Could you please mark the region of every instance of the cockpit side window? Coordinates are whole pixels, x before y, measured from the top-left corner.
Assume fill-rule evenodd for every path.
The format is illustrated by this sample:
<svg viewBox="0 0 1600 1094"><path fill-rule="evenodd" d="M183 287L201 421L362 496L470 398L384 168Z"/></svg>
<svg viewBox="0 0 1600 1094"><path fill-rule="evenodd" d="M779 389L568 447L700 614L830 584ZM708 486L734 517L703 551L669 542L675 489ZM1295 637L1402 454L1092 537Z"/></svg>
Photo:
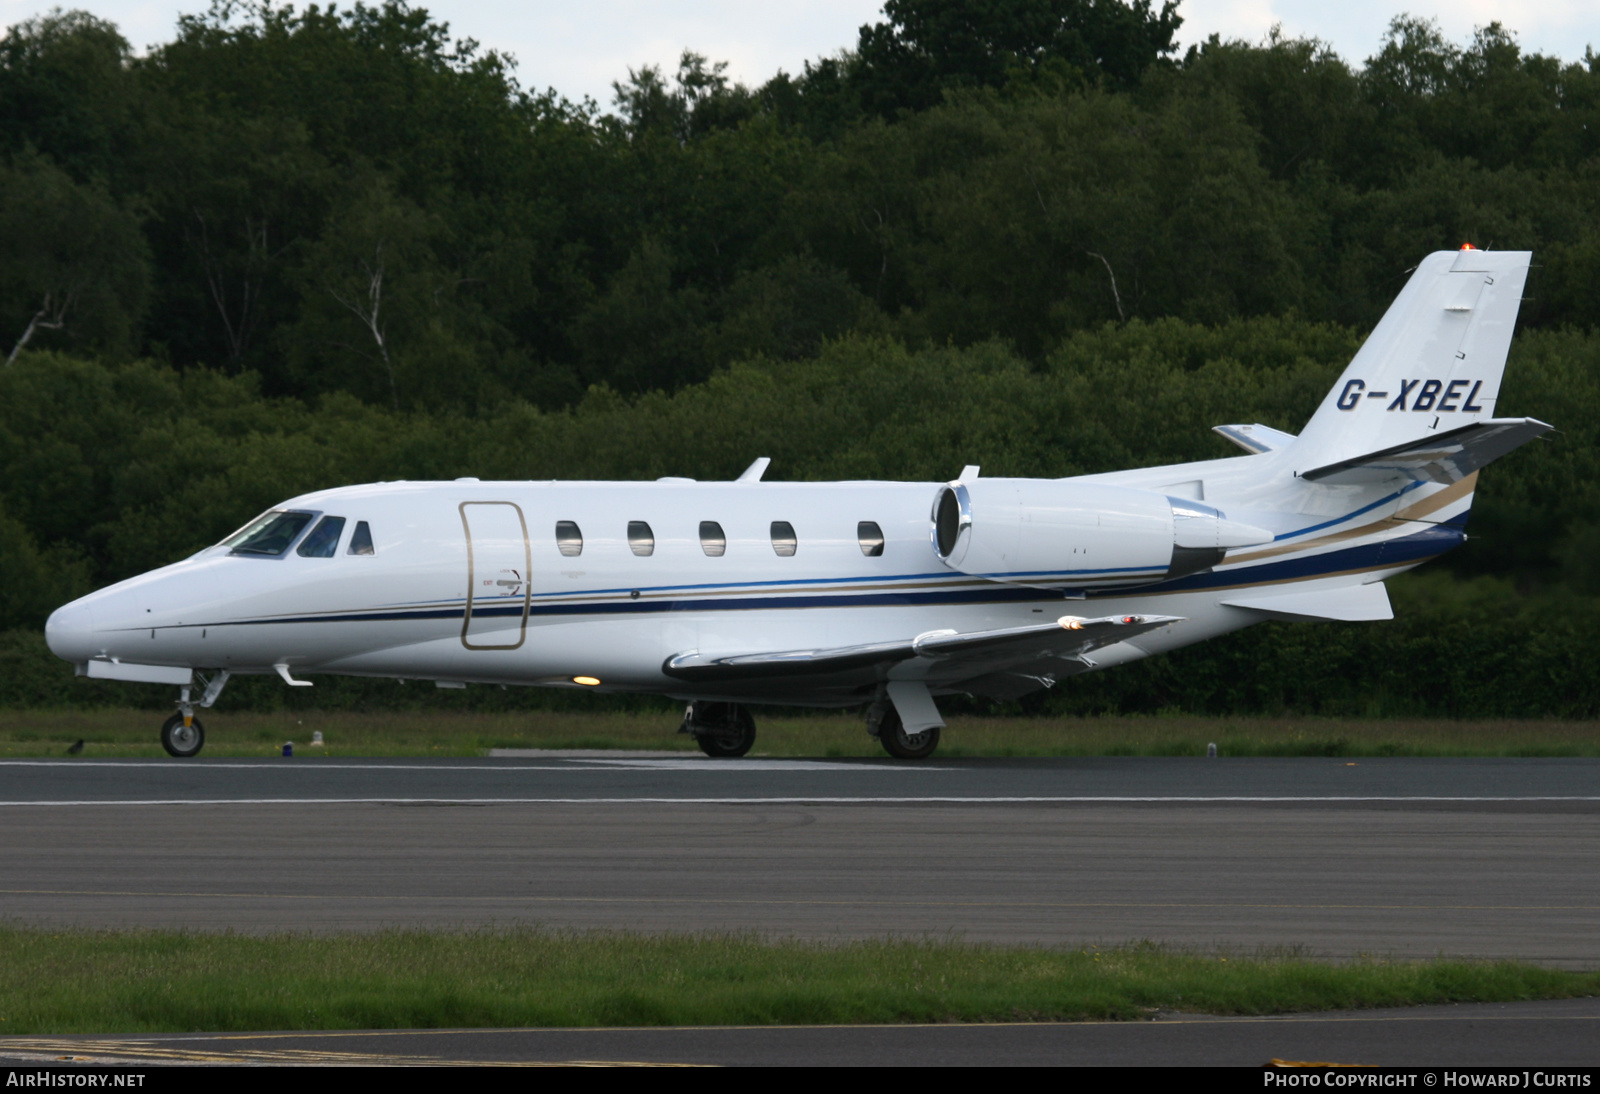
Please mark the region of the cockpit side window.
<svg viewBox="0 0 1600 1094"><path fill-rule="evenodd" d="M332 558L336 552L346 522L344 517L327 516L323 518L305 538L296 551L299 556L310 558Z"/></svg>
<svg viewBox="0 0 1600 1094"><path fill-rule="evenodd" d="M281 557L315 516L314 512L273 510L264 514L223 541L221 545L230 548L230 554L259 557Z"/></svg>
<svg viewBox="0 0 1600 1094"><path fill-rule="evenodd" d="M375 549L368 522L364 521L358 521L351 538L347 553L353 555L361 555L370 556L375 555Z"/></svg>

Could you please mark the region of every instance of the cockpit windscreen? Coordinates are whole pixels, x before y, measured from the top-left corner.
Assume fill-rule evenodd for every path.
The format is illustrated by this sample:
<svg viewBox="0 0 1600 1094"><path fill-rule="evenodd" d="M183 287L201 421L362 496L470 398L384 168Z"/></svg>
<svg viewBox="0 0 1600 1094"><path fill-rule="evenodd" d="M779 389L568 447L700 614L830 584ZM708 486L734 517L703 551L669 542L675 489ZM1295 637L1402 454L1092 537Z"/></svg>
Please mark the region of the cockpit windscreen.
<svg viewBox="0 0 1600 1094"><path fill-rule="evenodd" d="M231 554L263 557L280 557L315 516L313 512L272 510L262 515L223 541L221 545L231 548Z"/></svg>

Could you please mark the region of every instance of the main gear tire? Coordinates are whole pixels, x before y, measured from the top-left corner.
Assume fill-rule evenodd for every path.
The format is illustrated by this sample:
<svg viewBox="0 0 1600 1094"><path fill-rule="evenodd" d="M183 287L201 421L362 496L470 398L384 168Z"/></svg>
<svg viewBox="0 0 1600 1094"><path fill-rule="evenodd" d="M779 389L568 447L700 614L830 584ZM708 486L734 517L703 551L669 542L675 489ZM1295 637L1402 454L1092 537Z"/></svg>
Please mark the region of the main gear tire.
<svg viewBox="0 0 1600 1094"><path fill-rule="evenodd" d="M741 704L715 703L696 703L689 728L701 750L708 756L714 758L737 758L746 755L753 746L756 732L753 716Z"/></svg>
<svg viewBox="0 0 1600 1094"><path fill-rule="evenodd" d="M940 739L940 727L931 727L917 733L907 733L898 712L891 707L885 714L879 726L878 738L885 751L894 758L908 760L925 759L935 751Z"/></svg>

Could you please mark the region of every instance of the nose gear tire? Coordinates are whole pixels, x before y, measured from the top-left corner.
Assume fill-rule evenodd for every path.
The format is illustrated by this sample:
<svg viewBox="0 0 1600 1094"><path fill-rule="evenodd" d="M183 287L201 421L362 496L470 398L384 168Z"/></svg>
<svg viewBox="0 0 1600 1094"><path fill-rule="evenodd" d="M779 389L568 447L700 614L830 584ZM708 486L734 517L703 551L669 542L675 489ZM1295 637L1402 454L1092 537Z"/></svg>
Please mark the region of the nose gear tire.
<svg viewBox="0 0 1600 1094"><path fill-rule="evenodd" d="M163 724L161 731L161 742L164 749L170 756L177 758L189 758L199 753L204 745L205 735L203 726L198 718L192 718L189 727L184 726L184 716L180 713L174 715Z"/></svg>

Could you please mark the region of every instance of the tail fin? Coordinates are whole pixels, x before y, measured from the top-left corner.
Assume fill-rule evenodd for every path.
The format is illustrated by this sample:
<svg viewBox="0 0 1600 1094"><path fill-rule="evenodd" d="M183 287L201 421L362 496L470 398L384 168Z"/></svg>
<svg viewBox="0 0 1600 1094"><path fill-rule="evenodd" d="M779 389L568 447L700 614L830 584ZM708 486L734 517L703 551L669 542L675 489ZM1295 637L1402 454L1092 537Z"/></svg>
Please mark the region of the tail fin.
<svg viewBox="0 0 1600 1094"><path fill-rule="evenodd" d="M1413 445L1464 426L1492 418L1530 261L1530 252L1491 252L1467 248L1457 252L1437 252L1425 258L1292 446L1293 462L1301 471L1326 467L1363 456Z"/></svg>

